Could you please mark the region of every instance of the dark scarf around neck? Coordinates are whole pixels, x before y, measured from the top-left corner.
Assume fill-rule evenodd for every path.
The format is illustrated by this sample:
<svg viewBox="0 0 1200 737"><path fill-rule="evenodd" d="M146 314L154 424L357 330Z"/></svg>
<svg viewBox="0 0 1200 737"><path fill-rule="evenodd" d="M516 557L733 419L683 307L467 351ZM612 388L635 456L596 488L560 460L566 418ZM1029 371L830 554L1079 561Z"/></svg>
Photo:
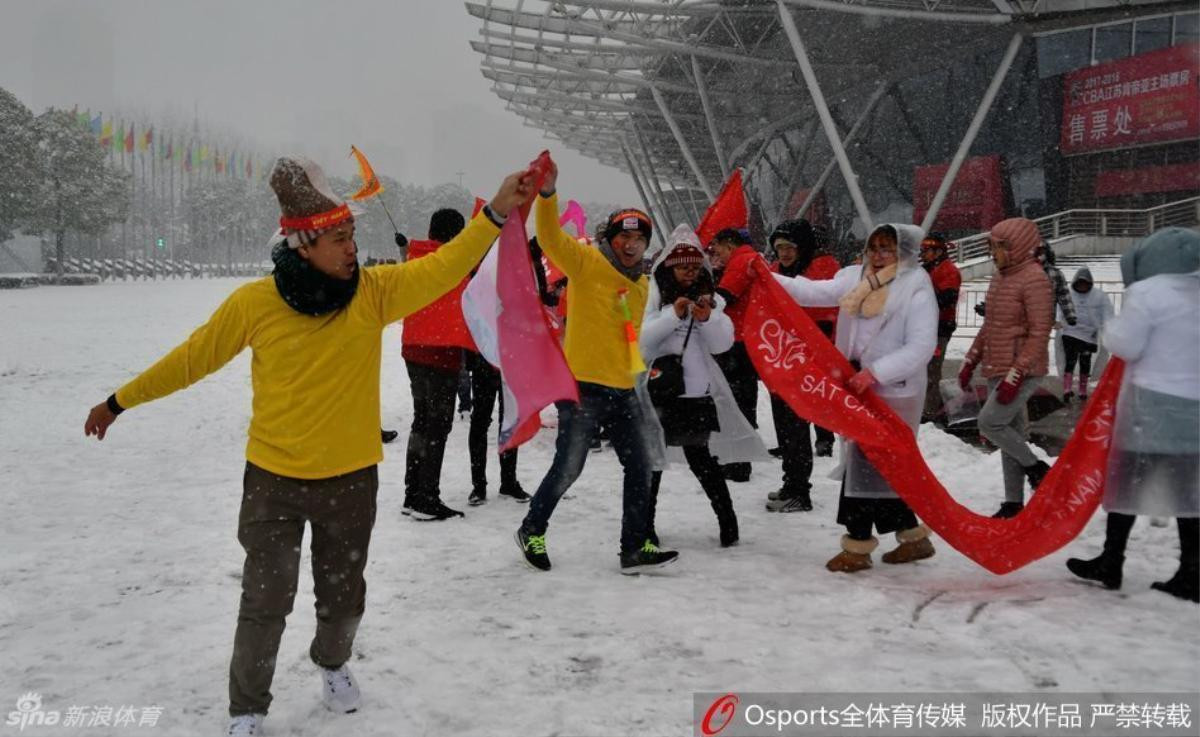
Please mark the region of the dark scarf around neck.
<svg viewBox="0 0 1200 737"><path fill-rule="evenodd" d="M293 249L289 248L285 240L273 246L271 256L275 266L273 274L277 290L288 305L300 313L312 316L320 316L345 307L355 295L359 280L360 269L355 269L353 277L347 281L331 277L314 268Z"/></svg>

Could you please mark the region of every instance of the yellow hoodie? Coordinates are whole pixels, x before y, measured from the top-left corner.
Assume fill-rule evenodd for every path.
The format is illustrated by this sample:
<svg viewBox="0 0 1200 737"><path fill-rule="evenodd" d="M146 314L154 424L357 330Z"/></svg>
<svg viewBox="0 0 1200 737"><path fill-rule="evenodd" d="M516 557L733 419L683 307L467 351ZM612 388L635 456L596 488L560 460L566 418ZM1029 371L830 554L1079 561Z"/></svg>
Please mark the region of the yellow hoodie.
<svg viewBox="0 0 1200 737"><path fill-rule="evenodd" d="M428 257L399 265L385 265L362 270L356 293L345 308L317 317L301 314L283 302L271 276L240 287L183 343L115 393L118 404L128 409L187 387L223 366L249 345L252 349L253 410L246 453L247 460L273 473L294 478L317 479L341 475L376 464L383 459L380 431L380 375L382 330L387 325L426 306L457 285L480 260L500 230L480 212L457 237Z"/></svg>
<svg viewBox="0 0 1200 737"><path fill-rule="evenodd" d="M635 376L630 370L630 350L637 350L637 343L630 344L625 333L625 319L619 303L620 290L627 289L627 301L635 330L640 330L649 290L649 279L643 274L635 283L619 273L596 247L582 245L559 226L557 196L543 197L539 195L536 204L536 227L539 244L548 258L568 277L569 305L564 350L570 368L576 380L621 389L633 389Z"/></svg>

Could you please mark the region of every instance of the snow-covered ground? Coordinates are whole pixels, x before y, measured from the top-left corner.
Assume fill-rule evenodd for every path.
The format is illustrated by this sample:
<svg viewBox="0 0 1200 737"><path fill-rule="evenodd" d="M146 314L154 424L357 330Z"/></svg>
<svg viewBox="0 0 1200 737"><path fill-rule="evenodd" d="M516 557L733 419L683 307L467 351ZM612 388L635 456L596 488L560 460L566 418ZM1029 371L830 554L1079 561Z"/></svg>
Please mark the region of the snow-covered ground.
<svg viewBox="0 0 1200 737"><path fill-rule="evenodd" d="M385 333L383 396L385 425L403 430L381 468L380 512L368 565L368 606L352 663L366 694L360 713L335 717L317 707L318 680L305 652L312 632L311 584L303 582L283 641L268 726L271 735L690 735L694 691L1193 691L1200 679L1197 608L1147 588L1176 569L1177 531L1140 522L1131 538L1124 591L1113 593L1072 581L1063 564L1067 556L1098 553L1103 534L1102 514L1069 549L1005 577L989 574L942 543L931 561L848 576L827 573L822 564L839 549L830 459L818 459L812 514L770 514L762 504L779 482L779 463L758 464L751 483L733 485L743 544L720 550L715 520L693 477L682 467L667 472L657 518L664 543L682 550L681 561L658 577L618 575L619 467L611 450L590 457L582 478L558 510L548 537L554 571L538 574L522 565L511 535L526 507L497 498L458 521L416 524L401 516L404 445L411 413L396 326ZM26 692L40 693L44 709L99 705L162 706L156 735L220 734L225 722L227 668L238 601L242 554L235 537L250 393L248 353L190 390L124 414L101 444L81 432L88 408L184 338L238 283L235 279L0 290L0 648L0 715ZM919 444L942 481L976 510L991 513L1001 498L1000 461L925 426ZM465 421L452 431L442 485L445 502L464 509L469 486ZM546 430L521 452L520 478L531 493L550 461L553 433ZM26 734L105 734L109 731L28 727ZM768 441L773 440L765 392L759 409Z"/></svg>

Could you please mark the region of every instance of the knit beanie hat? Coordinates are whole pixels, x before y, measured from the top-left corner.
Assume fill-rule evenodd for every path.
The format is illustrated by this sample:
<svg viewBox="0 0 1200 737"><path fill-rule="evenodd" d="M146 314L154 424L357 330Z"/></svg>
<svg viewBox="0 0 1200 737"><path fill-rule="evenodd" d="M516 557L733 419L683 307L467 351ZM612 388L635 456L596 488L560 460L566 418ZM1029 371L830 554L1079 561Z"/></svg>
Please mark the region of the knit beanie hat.
<svg viewBox="0 0 1200 737"><path fill-rule="evenodd" d="M701 266L704 262L704 255L702 251L694 245L684 242L674 245L664 260L664 265L670 267L695 264Z"/></svg>
<svg viewBox="0 0 1200 737"><path fill-rule="evenodd" d="M653 229L649 216L639 210L631 208L616 211L610 214L603 232L604 240L611 243L613 238L625 231L639 230L648 242L651 238Z"/></svg>
<svg viewBox="0 0 1200 737"><path fill-rule="evenodd" d="M289 247L293 249L313 243L323 233L342 223L353 219L354 215L347 203L333 193L322 170L314 161L300 157L283 157L276 161L269 178L270 185L278 200L281 209L280 234L286 237Z"/></svg>

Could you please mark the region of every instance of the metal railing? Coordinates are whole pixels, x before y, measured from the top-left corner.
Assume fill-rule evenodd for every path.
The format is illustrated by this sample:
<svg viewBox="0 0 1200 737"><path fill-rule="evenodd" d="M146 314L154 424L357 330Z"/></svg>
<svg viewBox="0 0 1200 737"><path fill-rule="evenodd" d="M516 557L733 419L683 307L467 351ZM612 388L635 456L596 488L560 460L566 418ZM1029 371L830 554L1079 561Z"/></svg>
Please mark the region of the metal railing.
<svg viewBox="0 0 1200 737"><path fill-rule="evenodd" d="M987 290L987 284L979 282L963 283L959 296L956 319L958 327L955 335L975 335L983 324L984 318L975 311L975 307L980 303L985 301ZM1115 314L1120 312L1123 301L1124 285L1120 282L1101 281L1094 284L1094 288L1099 289L1104 292L1112 305Z"/></svg>
<svg viewBox="0 0 1200 737"><path fill-rule="evenodd" d="M1144 237L1163 227L1174 226L1192 227L1200 224L1200 196L1141 210L1125 209L1073 209L1034 219L1043 238L1050 243L1067 237L1085 235L1105 237ZM989 234L985 232L956 240L956 261L962 263L989 258L987 239Z"/></svg>

